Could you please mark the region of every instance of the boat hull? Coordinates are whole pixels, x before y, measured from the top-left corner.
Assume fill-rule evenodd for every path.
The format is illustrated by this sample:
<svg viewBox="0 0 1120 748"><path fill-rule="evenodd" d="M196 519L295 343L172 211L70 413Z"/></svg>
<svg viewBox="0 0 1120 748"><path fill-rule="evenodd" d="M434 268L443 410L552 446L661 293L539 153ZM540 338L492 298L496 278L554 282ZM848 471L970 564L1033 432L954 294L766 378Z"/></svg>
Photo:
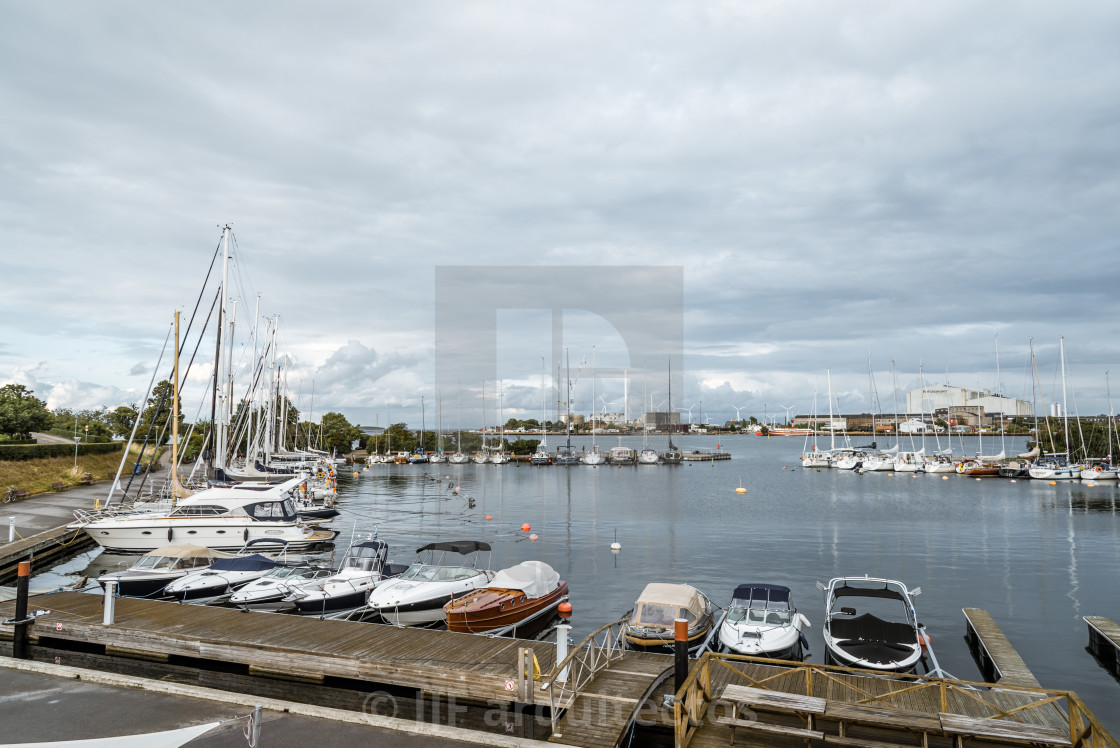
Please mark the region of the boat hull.
<svg viewBox="0 0 1120 748"><path fill-rule="evenodd" d="M531 599L525 598L521 590L496 590L492 588L482 589L444 606L448 631L468 633L481 633L509 627L535 614L542 614L516 631L517 636L531 636L544 628L551 618L544 611L555 608L568 594L568 584L561 580L556 589L543 596Z"/></svg>

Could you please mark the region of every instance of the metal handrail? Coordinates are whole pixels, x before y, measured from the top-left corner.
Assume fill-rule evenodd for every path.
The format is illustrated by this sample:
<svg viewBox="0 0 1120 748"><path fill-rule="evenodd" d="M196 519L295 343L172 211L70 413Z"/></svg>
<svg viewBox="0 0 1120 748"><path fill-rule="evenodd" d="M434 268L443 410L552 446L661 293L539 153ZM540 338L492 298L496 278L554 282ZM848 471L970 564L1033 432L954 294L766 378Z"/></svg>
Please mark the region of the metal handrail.
<svg viewBox="0 0 1120 748"><path fill-rule="evenodd" d="M555 732L561 710L572 704L582 689L592 681L597 673L623 657L624 649L622 645L624 628L629 618L629 611L625 617L601 626L586 637L560 662L545 676L541 689L548 689L551 729ZM567 669L567 677L563 682L557 683L557 678ZM600 641L596 644L596 637L601 635Z"/></svg>

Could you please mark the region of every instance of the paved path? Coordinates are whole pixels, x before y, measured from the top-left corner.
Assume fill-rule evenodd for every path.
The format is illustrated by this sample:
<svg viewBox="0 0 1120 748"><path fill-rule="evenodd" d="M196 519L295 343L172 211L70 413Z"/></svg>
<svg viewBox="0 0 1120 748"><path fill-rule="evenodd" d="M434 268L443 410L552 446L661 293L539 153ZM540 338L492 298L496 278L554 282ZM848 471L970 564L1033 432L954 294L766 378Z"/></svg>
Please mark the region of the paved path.
<svg viewBox="0 0 1120 748"><path fill-rule="evenodd" d="M31 436L38 444L74 444L74 439L57 436L52 434L37 432L31 432Z"/></svg>
<svg viewBox="0 0 1120 748"><path fill-rule="evenodd" d="M248 744L242 732L254 703L264 703L260 745L270 748L304 748L308 746L410 748L456 748L460 746L489 745L510 748L535 748L546 743L399 719L381 719L379 724L360 724L361 715L299 704L130 677L39 663L15 664L21 662L0 657L0 738L7 743L75 740L172 730L217 721L232 720L187 743L192 748L243 748Z"/></svg>
<svg viewBox="0 0 1120 748"><path fill-rule="evenodd" d="M16 541L72 522L74 509L93 510L98 499L103 505L109 493L111 482L107 480L88 485L72 487L62 491L33 495L18 501L0 504L0 549L8 543L10 523L14 517L16 528ZM149 474L144 490L156 485L161 485L166 479L167 471L161 466ZM142 476L135 476L133 480L133 491L139 486ZM121 478L122 487L127 485L128 475ZM121 492L117 492L113 500L119 500Z"/></svg>

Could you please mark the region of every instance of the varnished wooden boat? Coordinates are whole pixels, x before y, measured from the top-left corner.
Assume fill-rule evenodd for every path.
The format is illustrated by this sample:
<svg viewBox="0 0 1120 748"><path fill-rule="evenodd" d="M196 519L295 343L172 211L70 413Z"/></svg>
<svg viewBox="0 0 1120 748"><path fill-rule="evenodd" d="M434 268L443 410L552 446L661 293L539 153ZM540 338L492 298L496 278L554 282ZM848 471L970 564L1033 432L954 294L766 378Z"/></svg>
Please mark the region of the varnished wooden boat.
<svg viewBox="0 0 1120 748"><path fill-rule="evenodd" d="M490 585L448 603L444 607L447 629L455 632L478 633L501 629L518 623L540 612L555 608L568 594L568 586L550 566L538 561L527 561L496 573ZM544 627L550 620L548 613L544 613L514 632L519 636L530 636Z"/></svg>

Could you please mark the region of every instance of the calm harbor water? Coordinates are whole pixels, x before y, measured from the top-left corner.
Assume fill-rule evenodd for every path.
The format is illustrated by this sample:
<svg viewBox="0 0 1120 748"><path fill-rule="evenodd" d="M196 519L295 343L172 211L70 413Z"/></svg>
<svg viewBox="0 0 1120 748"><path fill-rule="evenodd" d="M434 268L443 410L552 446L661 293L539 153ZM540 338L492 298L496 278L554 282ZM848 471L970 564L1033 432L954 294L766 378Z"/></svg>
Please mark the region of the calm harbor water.
<svg viewBox="0 0 1120 748"><path fill-rule="evenodd" d="M801 438L687 437L677 444L685 449L721 446L733 460L672 466L534 468L529 466L379 465L358 472L341 469L337 547L343 550L352 532L377 531L389 544L395 562L410 562L414 549L433 540L480 539L493 544L493 569L537 558L555 567L570 585L575 640L626 612L648 581L692 583L719 605L726 605L735 586L748 581L789 585L796 605L810 620L811 661L823 661L823 596L813 583L842 575L886 576L923 589L915 604L943 668L959 678L982 680L963 640L963 606L989 610L1043 685L1077 691L1112 732L1120 733L1120 686L1087 652L1086 614L1120 619L1120 487L970 478L800 469ZM116 566L118 558L73 559L57 572L81 575ZM1008 440L1007 453L1026 451L1022 439ZM519 529L527 521L538 538L535 542ZM965 440L966 452L975 453L976 443ZM622 443L640 448L640 437ZM652 446L664 448L664 437L657 437ZM605 449L619 442L611 439L599 443ZM622 551L609 550L616 536ZM741 479L747 494L734 492Z"/></svg>

